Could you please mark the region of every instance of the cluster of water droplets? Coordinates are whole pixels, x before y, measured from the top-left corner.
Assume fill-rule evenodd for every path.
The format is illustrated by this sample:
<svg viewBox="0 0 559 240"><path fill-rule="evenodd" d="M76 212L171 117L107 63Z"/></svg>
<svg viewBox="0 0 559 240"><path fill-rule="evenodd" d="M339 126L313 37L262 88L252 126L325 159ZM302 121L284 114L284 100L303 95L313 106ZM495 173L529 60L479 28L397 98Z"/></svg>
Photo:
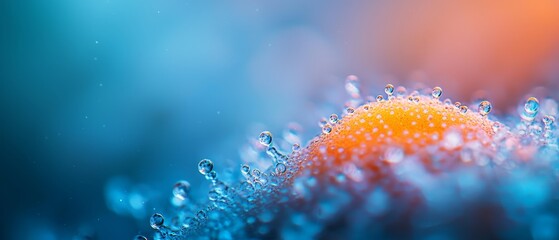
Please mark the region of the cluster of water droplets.
<svg viewBox="0 0 559 240"><path fill-rule="evenodd" d="M464 115L473 114L467 105L447 99L440 101L444 91L439 87L409 91L401 86L385 85L384 95L365 96L358 78L352 75L346 79L345 88L350 98L340 116L335 113L319 120L320 134L305 146L316 145L321 156L311 155L312 150L302 146L301 137L293 127L278 141L285 144L277 144L271 132L263 131L257 138L261 151L267 155L270 167L260 169L247 163L240 164L240 178L219 179L212 160L204 159L198 163L198 171L209 181L210 189L206 200L191 199L189 181L181 180L174 185L172 191L177 209L174 215L166 216L156 212L151 216L150 225L155 230L154 239L211 238L216 239L275 238L313 238L408 237L404 231L430 237L429 226L449 224L451 230L432 237L452 237L466 229L452 225L453 221L466 223L463 215L484 216L483 212L465 213L453 210L496 203L505 213L487 220L503 221L513 219L518 226L527 227L534 237L545 236L559 221L559 212L549 212L549 206L559 193L551 190L550 186L559 186L559 165L556 128L557 102L548 98L544 109L535 97L528 98L520 108L520 117L508 117L503 123L490 116L493 107L489 101L483 99L477 103L477 115L491 124L493 138L489 140L475 132L465 134L461 129L450 128L441 136L433 136L434 144L425 146L421 152L431 154L424 163L420 154L410 154L398 145L388 146L380 156L357 157L360 150L338 148L335 155L328 155L328 146L320 145L321 137L334 133L346 117L350 117L357 111L367 111L375 104L403 101L420 104L429 100ZM347 158L346 163L339 165L332 164L339 157ZM443 115L443 120L454 121L456 117ZM453 163L447 159L459 160L463 165ZM549 236L559 237L559 231ZM141 235L134 239L147 239ZM261 158L252 155L256 162ZM519 215L519 208L525 213Z"/></svg>

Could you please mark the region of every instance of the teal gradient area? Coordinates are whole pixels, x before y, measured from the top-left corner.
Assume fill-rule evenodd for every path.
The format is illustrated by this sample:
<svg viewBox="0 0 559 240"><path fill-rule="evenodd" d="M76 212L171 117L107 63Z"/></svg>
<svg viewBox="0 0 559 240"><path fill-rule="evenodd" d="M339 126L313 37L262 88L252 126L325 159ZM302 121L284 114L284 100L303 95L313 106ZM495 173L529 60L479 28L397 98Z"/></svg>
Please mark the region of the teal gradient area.
<svg viewBox="0 0 559 240"><path fill-rule="evenodd" d="M209 187L206 180L198 173L197 164L201 159L210 158L225 176L225 169L238 169L242 161L242 149L265 129L280 136L291 122L300 123L302 140L308 140L321 133L317 123L320 118L341 110L348 96L344 89L344 79L351 73L360 77L362 96L381 94L387 82L415 87L415 83L423 80L446 89L445 97L462 96L460 82L442 78L429 82L429 72L422 72L425 65L439 71L430 55L447 57L459 66L463 58L454 56L454 49L422 49L420 58L429 64L399 66L399 54L415 47L382 46L394 40L377 33L407 33L392 35L405 38L422 29L384 27L386 23L368 24L363 16L397 16L408 11L397 11L400 4L378 1L267 1L257 0L235 1L147 0L8 0L0 2L0 171L1 239L130 239L137 234L153 235L148 218L156 211L168 216L172 189L177 180L189 180L193 199L206 199ZM549 53L555 58L542 60L537 84L527 81L525 95L540 85L535 91L543 97L556 92L559 85L559 44ZM528 182L513 200L520 201L527 195L538 196L525 204L537 204L539 199L547 199L546 183ZM533 232L546 236L557 219L541 215ZM372 192L371 205L387 206L388 199L382 192ZM510 112L506 105L495 103L492 115ZM519 97L510 101L510 108L525 100ZM473 54L463 61L475 62L477 55ZM435 46L447 35L428 43ZM502 190L507 193L516 190L514 185ZM500 87L493 83L478 87ZM365 52L358 49L372 45ZM464 103L472 100L456 98ZM474 72L477 65L468 66ZM490 75L496 79L506 78Z"/></svg>

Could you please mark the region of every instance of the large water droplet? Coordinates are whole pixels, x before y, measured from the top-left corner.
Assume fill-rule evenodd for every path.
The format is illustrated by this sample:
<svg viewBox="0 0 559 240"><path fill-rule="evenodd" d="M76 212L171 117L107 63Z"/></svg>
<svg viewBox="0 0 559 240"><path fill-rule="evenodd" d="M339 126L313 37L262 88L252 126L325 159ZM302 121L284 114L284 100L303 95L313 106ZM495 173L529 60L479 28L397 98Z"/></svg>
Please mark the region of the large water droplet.
<svg viewBox="0 0 559 240"><path fill-rule="evenodd" d="M211 160L207 159L204 159L199 162L198 167L199 172L203 175L205 175L212 171L213 169L213 163Z"/></svg>
<svg viewBox="0 0 559 240"><path fill-rule="evenodd" d="M384 92L385 90L385 92L388 96L392 96L394 92L394 86L391 84L387 84L385 87Z"/></svg>
<svg viewBox="0 0 559 240"><path fill-rule="evenodd" d="M190 183L186 181L183 180L176 182L173 188L173 195L178 198L182 200L186 199L190 190Z"/></svg>
<svg viewBox="0 0 559 240"><path fill-rule="evenodd" d="M434 99L439 99L441 97L442 93L442 88L438 87L437 87L433 88L433 89L431 94Z"/></svg>
<svg viewBox="0 0 559 240"><path fill-rule="evenodd" d="M164 223L164 219L162 215L158 213L156 213L152 215L150 219L150 224L152 228L156 230L160 229L163 225Z"/></svg>
<svg viewBox="0 0 559 240"><path fill-rule="evenodd" d="M337 114L331 114L329 118L330 123L335 124L339 121L339 118Z"/></svg>
<svg viewBox="0 0 559 240"><path fill-rule="evenodd" d="M479 105L479 111L480 115L485 116L487 116L491 110L492 108L492 106L490 102L488 101L482 101Z"/></svg>
<svg viewBox="0 0 559 240"><path fill-rule="evenodd" d="M276 173L281 174L285 172L286 171L286 167L285 164L281 163L277 163L275 167Z"/></svg>
<svg viewBox="0 0 559 240"><path fill-rule="evenodd" d="M322 127L322 132L325 134L329 134L332 130L332 126L329 124L327 124Z"/></svg>
<svg viewBox="0 0 559 240"><path fill-rule="evenodd" d="M526 112L531 113L536 113L539 109L539 101L534 97L530 97L526 102L524 108Z"/></svg>
<svg viewBox="0 0 559 240"><path fill-rule="evenodd" d="M268 131L263 131L259 136L259 141L262 145L269 146L272 142L272 134Z"/></svg>

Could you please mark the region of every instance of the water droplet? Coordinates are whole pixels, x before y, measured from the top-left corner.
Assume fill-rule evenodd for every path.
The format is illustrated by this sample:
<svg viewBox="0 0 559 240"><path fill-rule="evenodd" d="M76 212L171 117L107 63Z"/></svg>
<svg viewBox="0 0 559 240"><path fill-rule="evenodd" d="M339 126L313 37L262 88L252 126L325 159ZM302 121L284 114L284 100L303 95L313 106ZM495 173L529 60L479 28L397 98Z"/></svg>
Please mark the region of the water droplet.
<svg viewBox="0 0 559 240"><path fill-rule="evenodd" d="M404 153L402 149L397 147L389 147L385 152L384 156L386 160L387 161L393 163L397 163L402 161L404 157Z"/></svg>
<svg viewBox="0 0 559 240"><path fill-rule="evenodd" d="M190 183L186 181L183 180L176 182L173 188L173 195L178 198L182 200L186 199L190 190Z"/></svg>
<svg viewBox="0 0 559 240"><path fill-rule="evenodd" d="M301 147L300 144L296 143L294 145L293 143L292 150L295 152L299 151Z"/></svg>
<svg viewBox="0 0 559 240"><path fill-rule="evenodd" d="M161 214L157 213L156 213L152 215L150 219L150 224L153 229L157 230L163 226L164 220L163 216Z"/></svg>
<svg viewBox="0 0 559 240"><path fill-rule="evenodd" d="M530 97L526 102L524 108L527 113L537 113L539 109L539 101L534 97Z"/></svg>
<svg viewBox="0 0 559 240"><path fill-rule="evenodd" d="M203 220L207 218L207 215L205 211L201 210L196 214L196 215L198 219Z"/></svg>
<svg viewBox="0 0 559 240"><path fill-rule="evenodd" d="M555 122L555 118L554 117L550 115L547 115L543 117L542 120L546 128L550 128L553 123Z"/></svg>
<svg viewBox="0 0 559 240"><path fill-rule="evenodd" d="M134 240L149 240L144 236L140 235L136 235L134 238Z"/></svg>
<svg viewBox="0 0 559 240"><path fill-rule="evenodd" d="M382 95L378 95L376 98L377 103L378 102L382 102L384 99Z"/></svg>
<svg viewBox="0 0 559 240"><path fill-rule="evenodd" d="M325 134L329 134L332 130L332 126L329 124L327 124L322 127L322 132Z"/></svg>
<svg viewBox="0 0 559 240"><path fill-rule="evenodd" d="M442 88L438 87L437 87L433 88L433 89L431 94L434 99L439 99L441 97L442 93Z"/></svg>
<svg viewBox="0 0 559 240"><path fill-rule="evenodd" d="M347 113L350 114L354 113L355 112L354 108L350 107L347 107L346 110Z"/></svg>
<svg viewBox="0 0 559 240"><path fill-rule="evenodd" d="M338 115L336 114L331 114L329 118L330 123L335 124L339 121Z"/></svg>
<svg viewBox="0 0 559 240"><path fill-rule="evenodd" d="M468 109L468 107L464 105L462 106L460 106L460 113L465 114L467 113Z"/></svg>
<svg viewBox="0 0 559 240"><path fill-rule="evenodd" d="M318 124L320 128L321 126L321 129L324 125L328 124L328 120L325 118L321 118L321 119Z"/></svg>
<svg viewBox="0 0 559 240"><path fill-rule="evenodd" d="M244 174L249 174L250 168L248 165L244 164L241 166L241 172Z"/></svg>
<svg viewBox="0 0 559 240"><path fill-rule="evenodd" d="M213 163L211 160L207 159L204 159L199 162L198 167L199 172L203 175L205 175L212 171L213 169Z"/></svg>
<svg viewBox="0 0 559 240"><path fill-rule="evenodd" d="M217 172L213 170L211 171L207 174L205 176L207 180L215 181L217 178Z"/></svg>
<svg viewBox="0 0 559 240"><path fill-rule="evenodd" d="M286 167L285 164L281 163L277 163L275 169L277 174L281 174L285 172L286 171Z"/></svg>
<svg viewBox="0 0 559 240"><path fill-rule="evenodd" d="M272 134L268 131L263 131L259 136L259 141L262 145L269 146L272 142Z"/></svg>
<svg viewBox="0 0 559 240"><path fill-rule="evenodd" d="M354 75L350 75L346 78L345 87L345 88L348 94L353 98L359 98L360 96L360 89L359 91L360 86L359 79Z"/></svg>
<svg viewBox="0 0 559 240"><path fill-rule="evenodd" d="M385 87L384 92L385 90L385 92L388 96L392 96L394 92L394 86L391 84L387 84Z"/></svg>
<svg viewBox="0 0 559 240"><path fill-rule="evenodd" d="M530 97L526 102L524 106L524 110L521 114L521 118L525 120L526 121L533 121L537 115L539 110L539 101L534 97Z"/></svg>
<svg viewBox="0 0 559 240"><path fill-rule="evenodd" d="M479 105L479 111L480 115L485 116L487 116L491 110L492 108L492 106L490 102L488 101L482 101Z"/></svg>
<svg viewBox="0 0 559 240"><path fill-rule="evenodd" d="M459 102L455 102L454 105L456 108L459 108L463 105Z"/></svg>

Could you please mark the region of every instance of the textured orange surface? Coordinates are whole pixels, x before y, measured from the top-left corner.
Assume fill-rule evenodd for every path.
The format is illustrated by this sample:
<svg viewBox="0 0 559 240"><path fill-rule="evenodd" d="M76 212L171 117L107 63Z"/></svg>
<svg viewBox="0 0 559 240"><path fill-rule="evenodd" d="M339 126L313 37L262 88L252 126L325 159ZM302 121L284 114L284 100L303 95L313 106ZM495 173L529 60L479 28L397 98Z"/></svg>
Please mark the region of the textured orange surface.
<svg viewBox="0 0 559 240"><path fill-rule="evenodd" d="M316 161L326 161L328 166L342 165L349 161L357 161L372 162L374 166L378 166L377 162L390 162L390 155L385 151L395 148L402 150L406 155L415 154L420 154L428 147L435 148L437 152L455 152L460 150L460 146L445 143L450 132L454 133L454 137L459 136L462 142L477 140L483 145L488 145L494 133L492 129L493 122L475 111L469 110L464 114L458 107L422 95L417 103L403 98L396 98L379 102L373 102L357 108L354 113L347 115L337 123L332 125L332 131L328 133L323 133L312 141L307 148L307 156Z"/></svg>

